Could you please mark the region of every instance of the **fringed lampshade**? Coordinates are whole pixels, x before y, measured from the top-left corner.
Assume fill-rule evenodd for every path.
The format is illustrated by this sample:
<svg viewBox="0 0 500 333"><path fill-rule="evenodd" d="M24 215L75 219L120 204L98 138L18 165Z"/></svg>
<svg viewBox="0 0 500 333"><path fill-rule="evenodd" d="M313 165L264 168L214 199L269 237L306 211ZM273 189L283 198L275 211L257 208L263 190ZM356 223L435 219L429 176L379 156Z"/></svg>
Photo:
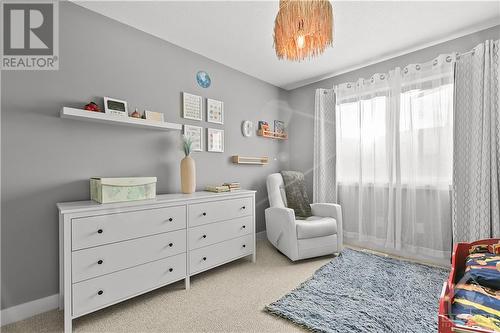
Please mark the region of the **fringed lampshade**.
<svg viewBox="0 0 500 333"><path fill-rule="evenodd" d="M279 11L275 19L274 36L274 45L278 59L285 59L294 61L298 61L320 55L328 47L332 45L333 41L333 21L332 6L328 0L280 0Z"/></svg>

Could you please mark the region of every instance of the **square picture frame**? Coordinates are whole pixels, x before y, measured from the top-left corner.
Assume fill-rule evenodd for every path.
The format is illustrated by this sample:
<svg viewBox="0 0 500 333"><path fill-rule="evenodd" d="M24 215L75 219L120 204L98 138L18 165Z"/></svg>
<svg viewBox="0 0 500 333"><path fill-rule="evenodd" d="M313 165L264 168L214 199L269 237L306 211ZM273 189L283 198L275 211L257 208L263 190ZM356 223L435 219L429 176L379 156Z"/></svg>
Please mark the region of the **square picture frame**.
<svg viewBox="0 0 500 333"><path fill-rule="evenodd" d="M202 112L203 108L202 103L202 97L200 96L183 92L183 118L193 120L202 121Z"/></svg>
<svg viewBox="0 0 500 333"><path fill-rule="evenodd" d="M103 97L104 101L104 108L105 114L116 116L124 117L128 117L129 116L128 111L128 104L126 101L117 99L115 98L107 97Z"/></svg>
<svg viewBox="0 0 500 333"><path fill-rule="evenodd" d="M221 153L224 152L224 130L211 128L207 128L207 151L210 152L217 152Z"/></svg>
<svg viewBox="0 0 500 333"><path fill-rule="evenodd" d="M219 124L224 124L224 103L221 101L207 98L207 122Z"/></svg>
<svg viewBox="0 0 500 333"><path fill-rule="evenodd" d="M184 125L183 130L183 135L187 136L187 137L191 138L192 142L192 151L202 151L204 150L203 143L203 127L190 125Z"/></svg>

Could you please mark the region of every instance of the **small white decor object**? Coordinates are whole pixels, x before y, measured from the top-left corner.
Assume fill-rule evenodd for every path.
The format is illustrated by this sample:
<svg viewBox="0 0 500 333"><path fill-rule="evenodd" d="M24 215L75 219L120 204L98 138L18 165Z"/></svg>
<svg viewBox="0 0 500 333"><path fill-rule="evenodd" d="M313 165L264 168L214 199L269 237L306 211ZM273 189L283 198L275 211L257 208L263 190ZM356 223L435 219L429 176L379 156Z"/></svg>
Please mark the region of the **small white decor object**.
<svg viewBox="0 0 500 333"><path fill-rule="evenodd" d="M119 116L128 117L128 106L126 101L120 100L113 98L108 97L104 97L104 104L105 112L106 114Z"/></svg>
<svg viewBox="0 0 500 333"><path fill-rule="evenodd" d="M184 131L183 133L185 137L190 138L191 142L191 150L194 151L202 151L203 149L203 128L198 126L184 125Z"/></svg>
<svg viewBox="0 0 500 333"><path fill-rule="evenodd" d="M254 131L254 123L251 121L247 120L242 122L242 128L241 128L243 136L248 137L252 136Z"/></svg>
<svg viewBox="0 0 500 333"><path fill-rule="evenodd" d="M207 99L207 121L212 123L223 124L224 124L224 105L222 101L215 100L211 99Z"/></svg>
<svg viewBox="0 0 500 333"><path fill-rule="evenodd" d="M156 189L157 177L151 177L109 178L94 177L90 179L90 189L91 199L100 203L106 203L132 201L139 200L154 199L156 196Z"/></svg>
<svg viewBox="0 0 500 333"><path fill-rule="evenodd" d="M215 129L211 128L207 128L207 146L208 144L207 150L210 152L224 152L224 130Z"/></svg>
<svg viewBox="0 0 500 333"><path fill-rule="evenodd" d="M144 117L145 119L160 122L164 122L164 114L160 112L157 112L145 110L144 113Z"/></svg>
<svg viewBox="0 0 500 333"><path fill-rule="evenodd" d="M202 119L202 97L197 95L190 94L183 91L183 118L201 121Z"/></svg>

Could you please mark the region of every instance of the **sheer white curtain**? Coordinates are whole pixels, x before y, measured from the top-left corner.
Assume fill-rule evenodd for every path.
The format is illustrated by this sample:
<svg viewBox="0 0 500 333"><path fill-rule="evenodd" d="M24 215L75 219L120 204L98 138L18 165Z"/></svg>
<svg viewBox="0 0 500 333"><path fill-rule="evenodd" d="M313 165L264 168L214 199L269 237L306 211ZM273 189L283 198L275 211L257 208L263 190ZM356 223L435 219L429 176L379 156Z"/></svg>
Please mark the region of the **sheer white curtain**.
<svg viewBox="0 0 500 333"><path fill-rule="evenodd" d="M337 98L337 160L338 200L343 209L346 241L354 244L410 257L445 262L450 255L451 235L450 191L452 168L453 65L454 55L443 55L428 63L410 65L401 70L397 68L387 74L376 74L369 80L360 79L355 83L347 83L335 87Z"/></svg>

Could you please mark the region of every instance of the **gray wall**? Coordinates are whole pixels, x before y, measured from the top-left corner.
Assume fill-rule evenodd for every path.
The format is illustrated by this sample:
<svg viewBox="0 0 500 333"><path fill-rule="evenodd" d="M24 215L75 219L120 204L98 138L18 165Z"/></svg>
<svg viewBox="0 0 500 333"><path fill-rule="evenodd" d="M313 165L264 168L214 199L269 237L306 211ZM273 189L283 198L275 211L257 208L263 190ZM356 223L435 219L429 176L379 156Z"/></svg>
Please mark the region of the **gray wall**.
<svg viewBox="0 0 500 333"><path fill-rule="evenodd" d="M92 176L127 176L154 175L158 177L158 193L179 192L180 132L163 132L61 119L57 116L62 106L80 107L90 100L102 100L102 96L111 96L127 100L131 108L147 109L164 112L166 121L201 125L194 121L186 121L181 118L181 92L185 91L225 101L225 126L210 125L203 121L202 126L224 128L226 137L224 154L203 152L193 154L197 164L198 190L207 184L233 180L240 181L244 187L257 190L257 231L265 230L263 211L266 205L265 176L283 168L302 170L307 174L308 188L312 189L312 153L314 90L319 87L330 88L333 84L353 80L414 62L426 61L441 53L467 50L487 38L499 38L500 31L498 27L419 51L288 92L263 82L191 52L67 2L60 4L60 71L3 72L1 80L2 109L1 122L2 195L1 256L1 309L58 293L58 239L56 202L89 199L88 178ZM284 142L254 137L245 139L240 132L241 120L270 120L279 119L289 121L290 141ZM239 166L230 164L230 155L271 156L271 164L265 167ZM211 88L203 89L195 84L195 74L200 69L210 73L213 82Z"/></svg>
<svg viewBox="0 0 500 333"><path fill-rule="evenodd" d="M208 59L70 3L62 2L60 6L60 71L7 71L2 73L2 134L1 156L2 160L1 293L1 309L58 293L58 236L56 202L83 200L89 199L88 180L90 176L129 176L150 175L158 177L158 193L180 192L179 164L183 155L180 149L180 132L164 132L62 119L58 115L62 106L81 107L90 100L99 100L102 104L102 96L110 96L127 100L132 111L135 107L163 112L167 121L221 128L225 130L225 150L223 154L206 152L194 153L197 169L197 187L229 181L240 181L243 187L257 190L257 232L265 229L263 209L267 206L265 186L265 176L286 166L287 143L258 137L244 138L241 134L240 125L243 120L280 119L289 114L286 101L287 92ZM181 119L181 91L188 92L225 101L225 126L194 122ZM253 156L268 156L273 159L268 167L231 165L230 156L234 154ZM207 89L197 87L194 74L199 70L206 70L212 77L212 86Z"/></svg>
<svg viewBox="0 0 500 333"><path fill-rule="evenodd" d="M500 39L500 25L482 31L417 51L410 53L362 68L289 91L289 97L288 101L292 111L289 115L289 126L290 168L294 170L298 170L305 173L309 196L312 200L313 164L313 140L314 106L315 90L319 88L331 89L334 85L346 82L355 81L360 78L370 78L373 74L386 72L396 67L403 67L409 64L429 61L438 55L443 53L462 52L468 51L480 43L488 39Z"/></svg>

